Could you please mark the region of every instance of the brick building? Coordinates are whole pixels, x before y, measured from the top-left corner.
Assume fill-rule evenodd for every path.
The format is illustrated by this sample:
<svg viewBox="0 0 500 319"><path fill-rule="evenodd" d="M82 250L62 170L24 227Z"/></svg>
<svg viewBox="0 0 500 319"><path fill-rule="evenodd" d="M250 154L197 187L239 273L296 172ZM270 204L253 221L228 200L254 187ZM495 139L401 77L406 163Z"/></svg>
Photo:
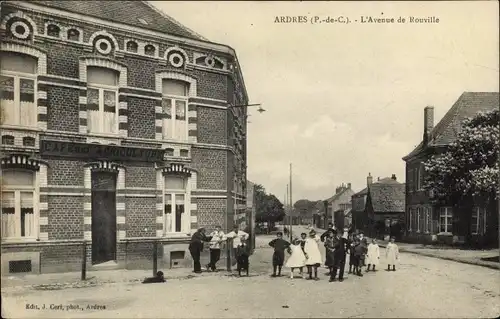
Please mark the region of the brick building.
<svg viewBox="0 0 500 319"><path fill-rule="evenodd" d="M423 163L433 156L442 154L452 142L456 141L464 119L472 117L478 113L498 109L499 105L499 92L464 92L443 117L438 124L434 126L434 108L429 106L424 109L423 138L420 144L409 154L402 159L406 162L406 205L405 222L406 226L405 237L407 241L430 243L435 242L450 243L464 243L471 225L472 234L471 243L476 243L482 245L498 245L498 204L493 207L483 202L474 203L471 220L465 216L471 216L465 212L466 207L461 207L455 203L447 202L433 203L432 194L424 189L425 168Z"/></svg>
<svg viewBox="0 0 500 319"><path fill-rule="evenodd" d="M150 266L154 240L159 242L158 253L163 266L190 265L188 242L191 232L200 227L214 228L218 224L227 230L246 209L246 107L234 107L248 104L248 98L235 51L228 46L210 42L143 1L1 1L1 93L2 121L1 125L2 205L2 272L53 272L79 270L82 260L82 247L87 240L87 266L96 270L103 266L128 268Z"/></svg>

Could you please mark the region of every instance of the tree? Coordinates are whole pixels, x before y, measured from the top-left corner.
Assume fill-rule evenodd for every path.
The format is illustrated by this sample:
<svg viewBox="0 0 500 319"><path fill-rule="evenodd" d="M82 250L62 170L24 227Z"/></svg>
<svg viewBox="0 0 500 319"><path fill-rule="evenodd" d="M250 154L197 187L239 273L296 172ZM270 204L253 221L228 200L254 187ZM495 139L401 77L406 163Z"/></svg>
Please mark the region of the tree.
<svg viewBox="0 0 500 319"><path fill-rule="evenodd" d="M275 195L271 194L267 194L263 186L261 185L255 185L255 194L256 216L256 222L262 223L263 222L267 222L270 229L275 223L283 220L285 216L284 207L280 201Z"/></svg>
<svg viewBox="0 0 500 319"><path fill-rule="evenodd" d="M482 203L489 206L494 204L499 195L498 187L499 173L498 155L499 151L499 122L500 118L499 110L483 113L479 113L470 119L466 119L463 123L462 130L458 135L456 141L450 144L444 153L435 155L425 163L426 175L424 182L424 188L433 192L434 202L439 203L443 202L452 203L465 207L464 224L467 236L470 237L471 230L472 204L477 203Z"/></svg>

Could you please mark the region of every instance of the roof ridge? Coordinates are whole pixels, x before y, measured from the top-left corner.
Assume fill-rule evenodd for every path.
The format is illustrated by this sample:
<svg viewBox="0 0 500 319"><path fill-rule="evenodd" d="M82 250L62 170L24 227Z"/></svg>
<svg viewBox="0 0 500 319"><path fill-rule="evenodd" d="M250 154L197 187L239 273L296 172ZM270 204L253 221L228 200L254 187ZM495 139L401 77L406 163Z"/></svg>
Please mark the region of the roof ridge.
<svg viewBox="0 0 500 319"><path fill-rule="evenodd" d="M202 40L208 41L209 40L198 33L192 30L186 26L182 24L170 16L165 13L161 10L157 8L148 1L140 1L156 12L166 19L175 24L184 30L198 37Z"/></svg>

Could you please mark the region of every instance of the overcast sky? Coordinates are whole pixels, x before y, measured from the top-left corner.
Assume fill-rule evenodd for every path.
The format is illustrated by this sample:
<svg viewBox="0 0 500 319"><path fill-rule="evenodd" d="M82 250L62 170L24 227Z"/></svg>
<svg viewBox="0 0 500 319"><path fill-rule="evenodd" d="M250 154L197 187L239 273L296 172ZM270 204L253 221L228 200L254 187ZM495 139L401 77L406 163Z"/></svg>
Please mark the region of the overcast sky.
<svg viewBox="0 0 500 319"><path fill-rule="evenodd" d="M423 108L428 105L434 105L436 124L464 91L498 91L499 83L498 2L360 2L159 2L155 5L178 21L212 41L229 45L237 51L251 103L261 103L267 111L261 114L252 109L248 131L248 179L261 184L270 192L283 199L288 181L289 163L293 162L293 201L303 198L317 200L332 196L338 184L351 182L356 192L365 187L368 171L376 178L397 175L398 180L405 181L405 165L401 158L408 153L420 142L423 131ZM440 19L439 24L401 24L381 25L353 23L349 24L274 24L276 16L348 16L351 20L366 16L380 16L383 11L383 17L434 16Z"/></svg>

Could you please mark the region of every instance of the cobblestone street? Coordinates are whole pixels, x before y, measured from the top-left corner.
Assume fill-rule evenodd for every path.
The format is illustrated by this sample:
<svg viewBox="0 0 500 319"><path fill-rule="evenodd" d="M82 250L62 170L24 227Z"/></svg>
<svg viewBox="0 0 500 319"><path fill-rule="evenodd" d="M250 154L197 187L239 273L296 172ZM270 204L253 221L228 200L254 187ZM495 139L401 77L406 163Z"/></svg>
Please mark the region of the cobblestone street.
<svg viewBox="0 0 500 319"><path fill-rule="evenodd" d="M495 317L500 313L499 300L500 294L498 270L411 254L402 253L400 267L395 273L382 270L359 277L350 276L343 282L329 283L323 267L320 272L320 281L316 282L299 279L292 280L286 276L279 278L269 278L272 250L266 246L272 236L260 236L256 252L251 258L252 269L250 278L229 276L223 271L220 275L206 274L188 279L173 279L164 284L116 283L87 288L47 291L27 290L14 293L3 292L2 309L4 317L15 318L101 318L105 317L120 318L183 318L288 317L397 317L401 318L432 317L474 317L478 318ZM45 304L46 310L26 310L26 304L42 308ZM63 306L62 310L49 310L51 304ZM100 310L86 308L94 305L106 307ZM79 309L65 310L70 305L79 305ZM382 253L381 266L386 262Z"/></svg>

